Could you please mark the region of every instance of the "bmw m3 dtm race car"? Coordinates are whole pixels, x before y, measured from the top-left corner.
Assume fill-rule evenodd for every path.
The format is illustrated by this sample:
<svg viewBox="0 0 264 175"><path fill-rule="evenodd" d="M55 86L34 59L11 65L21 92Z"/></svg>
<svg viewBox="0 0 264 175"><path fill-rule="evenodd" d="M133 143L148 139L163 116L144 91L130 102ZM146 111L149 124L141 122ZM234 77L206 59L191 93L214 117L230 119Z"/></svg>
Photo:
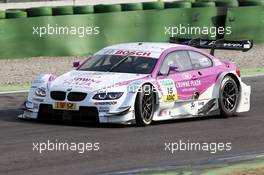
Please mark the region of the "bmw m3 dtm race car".
<svg viewBox="0 0 264 175"><path fill-rule="evenodd" d="M228 117L240 112L247 112L250 108L250 98L251 88L242 82L240 76L240 71L234 63L220 60L213 56L214 49L227 49L247 51L252 47L253 43L250 41L214 41L198 39L187 40L177 41L182 44L166 43L134 43L120 44L107 47L99 51L82 63L75 62L73 66L77 68L58 77L50 74L40 75L33 80L25 105L25 111L19 118L54 120L66 120L88 122L110 123L135 124L142 126L148 125L153 121L157 121L213 115L220 115L224 117ZM197 48L213 49L210 54ZM172 42L175 42L175 38L172 38Z"/></svg>

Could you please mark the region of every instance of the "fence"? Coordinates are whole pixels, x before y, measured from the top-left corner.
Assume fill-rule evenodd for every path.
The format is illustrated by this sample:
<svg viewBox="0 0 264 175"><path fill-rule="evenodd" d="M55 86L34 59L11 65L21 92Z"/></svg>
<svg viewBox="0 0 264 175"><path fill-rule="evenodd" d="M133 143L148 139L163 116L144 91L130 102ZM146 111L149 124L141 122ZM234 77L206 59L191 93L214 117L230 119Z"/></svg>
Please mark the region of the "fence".
<svg viewBox="0 0 264 175"><path fill-rule="evenodd" d="M201 36L207 38L225 37L227 39L252 39L258 42L264 42L264 6L238 6L238 3L223 3L218 4L214 2L198 2L192 3L188 1L182 2L165 2L158 1L156 2L136 3L128 4L96 5L57 7L50 7L30 8L26 10L13 10L0 13L0 45L0 58L7 58L41 56L86 55L92 53L105 46L117 43L147 41L153 41L166 42L172 34L179 37L187 37L192 38ZM190 33L186 32L180 33L180 26L189 27L206 28L209 32L197 33ZM230 32L226 32L222 35L212 35L211 29L215 29L221 27L225 28L230 27ZM57 32L61 29L63 33Z"/></svg>

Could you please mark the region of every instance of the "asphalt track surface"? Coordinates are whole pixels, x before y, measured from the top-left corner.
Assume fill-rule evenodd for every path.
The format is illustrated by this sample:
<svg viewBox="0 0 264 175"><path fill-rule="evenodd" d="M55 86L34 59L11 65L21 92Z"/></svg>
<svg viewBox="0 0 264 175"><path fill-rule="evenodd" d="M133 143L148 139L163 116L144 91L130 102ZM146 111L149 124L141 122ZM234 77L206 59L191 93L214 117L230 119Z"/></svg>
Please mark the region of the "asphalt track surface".
<svg viewBox="0 0 264 175"><path fill-rule="evenodd" d="M156 123L148 127L123 126L115 125L82 125L70 123L52 123L23 120L18 120L16 116L22 112L18 108L25 98L26 93L0 95L0 174L65 174L105 174L148 167L157 167L166 165L189 164L202 160L213 160L220 157L229 157L246 154L256 154L264 152L264 76L257 76L259 77L244 78L243 81L252 86L251 107L251 111L232 118L222 119L215 117L186 120L180 120L169 122ZM100 151L86 152L82 154L72 151L53 151L40 153L33 150L33 142L48 142L46 140L66 142L100 142ZM215 154L212 154L206 151L179 151L172 154L165 150L164 142L179 142L179 140L194 142L232 142L232 151L220 151Z"/></svg>

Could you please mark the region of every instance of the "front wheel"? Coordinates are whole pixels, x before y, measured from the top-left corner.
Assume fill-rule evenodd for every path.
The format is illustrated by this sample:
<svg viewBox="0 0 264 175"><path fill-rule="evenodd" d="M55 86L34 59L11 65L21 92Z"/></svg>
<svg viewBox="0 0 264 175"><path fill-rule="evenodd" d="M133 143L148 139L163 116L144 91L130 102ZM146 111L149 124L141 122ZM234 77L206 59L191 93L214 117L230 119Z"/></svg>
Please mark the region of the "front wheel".
<svg viewBox="0 0 264 175"><path fill-rule="evenodd" d="M232 78L229 76L228 76L224 78L221 84L219 92L219 103L220 115L225 118L230 117L234 115L238 104L239 94L239 90L237 85L233 78Z"/></svg>
<svg viewBox="0 0 264 175"><path fill-rule="evenodd" d="M152 121L153 116L154 112L154 106L155 104L154 99L154 95L153 91L152 86L147 84L148 85L143 85L137 95L135 103L135 110L136 124L139 126L144 126L149 125Z"/></svg>

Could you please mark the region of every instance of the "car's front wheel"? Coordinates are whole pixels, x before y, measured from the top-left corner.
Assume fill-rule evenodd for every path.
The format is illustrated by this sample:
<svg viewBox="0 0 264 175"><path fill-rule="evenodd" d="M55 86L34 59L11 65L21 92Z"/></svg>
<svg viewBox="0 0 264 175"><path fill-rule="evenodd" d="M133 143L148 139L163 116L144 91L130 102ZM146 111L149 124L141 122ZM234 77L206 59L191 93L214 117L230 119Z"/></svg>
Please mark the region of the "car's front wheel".
<svg viewBox="0 0 264 175"><path fill-rule="evenodd" d="M230 117L234 115L238 104L239 94L239 90L237 85L233 78L229 76L226 76L223 80L220 87L219 98L219 103L220 115L223 117Z"/></svg>
<svg viewBox="0 0 264 175"><path fill-rule="evenodd" d="M145 84L147 85L143 85L137 95L135 103L135 110L136 124L139 126L144 126L149 125L152 121L153 116L154 112L155 99L152 87L151 85Z"/></svg>

